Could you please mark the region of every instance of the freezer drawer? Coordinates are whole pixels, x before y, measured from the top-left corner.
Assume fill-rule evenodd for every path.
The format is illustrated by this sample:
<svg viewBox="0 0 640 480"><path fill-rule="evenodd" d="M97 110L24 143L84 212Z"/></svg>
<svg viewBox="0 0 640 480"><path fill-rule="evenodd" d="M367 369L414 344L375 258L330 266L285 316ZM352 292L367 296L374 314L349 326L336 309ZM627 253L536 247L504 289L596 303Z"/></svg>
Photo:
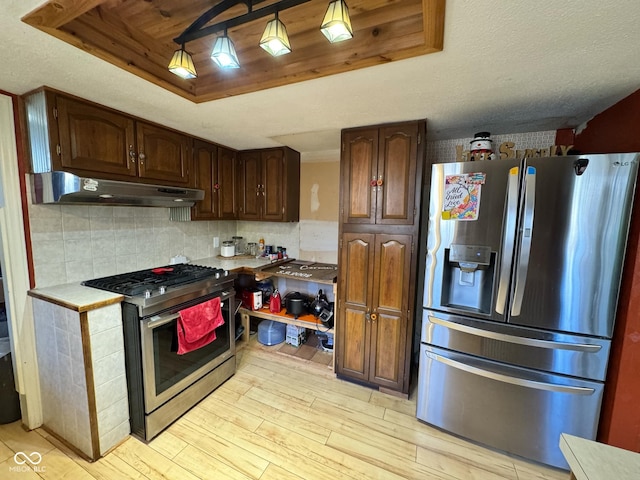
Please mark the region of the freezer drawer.
<svg viewBox="0 0 640 480"><path fill-rule="evenodd" d="M548 331L488 321L478 320L440 312L423 310L421 342L476 356L527 368L601 381L605 380L611 340Z"/></svg>
<svg viewBox="0 0 640 480"><path fill-rule="evenodd" d="M546 374L473 357L422 344L420 355L417 413L418 419L458 435L497 449L560 468L569 469L558 446L561 432L589 439L595 439L604 384L556 375Z"/></svg>

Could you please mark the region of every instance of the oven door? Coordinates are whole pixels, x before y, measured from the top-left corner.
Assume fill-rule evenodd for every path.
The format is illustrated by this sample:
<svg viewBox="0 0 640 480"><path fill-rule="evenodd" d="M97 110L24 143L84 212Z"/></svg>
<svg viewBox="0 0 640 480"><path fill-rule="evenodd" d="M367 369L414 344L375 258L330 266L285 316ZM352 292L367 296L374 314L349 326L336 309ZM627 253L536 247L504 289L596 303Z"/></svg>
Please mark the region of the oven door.
<svg viewBox="0 0 640 480"><path fill-rule="evenodd" d="M235 354L235 339L234 290L230 289L174 307L157 315L140 319L140 325L144 390L145 411L147 415L172 398ZM216 339L207 345L182 355L178 355L177 324L180 310L199 304L216 297L220 296L222 313L225 323L216 329Z"/></svg>

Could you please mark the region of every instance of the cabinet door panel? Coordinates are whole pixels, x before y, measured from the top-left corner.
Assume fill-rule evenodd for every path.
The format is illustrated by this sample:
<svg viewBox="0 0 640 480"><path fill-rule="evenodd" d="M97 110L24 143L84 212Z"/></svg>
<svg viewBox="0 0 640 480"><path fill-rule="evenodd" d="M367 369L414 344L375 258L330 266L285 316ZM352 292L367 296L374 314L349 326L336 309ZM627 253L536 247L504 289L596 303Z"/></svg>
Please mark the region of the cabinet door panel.
<svg viewBox="0 0 640 480"><path fill-rule="evenodd" d="M213 187L217 180L216 165L217 167L217 146L197 141L194 146L194 164L195 188L204 190L204 199L195 204L192 219L215 219L218 217L217 204Z"/></svg>
<svg viewBox="0 0 640 480"><path fill-rule="evenodd" d="M374 343L372 346L372 365L370 375L370 381L379 385L398 390L402 385L401 368L401 364L400 360L404 358L404 341L405 329L402 324L406 321L403 317L383 314L379 314L372 330L372 336Z"/></svg>
<svg viewBox="0 0 640 480"><path fill-rule="evenodd" d="M341 207L343 223L375 223L375 196L378 188L370 186L373 179L377 180L378 138L378 129L373 129L362 131L346 132L343 137L343 153L341 163L342 169L341 176L342 198Z"/></svg>
<svg viewBox="0 0 640 480"><path fill-rule="evenodd" d="M360 380L367 381L369 376L368 352L368 324L364 311L344 308L339 317L343 319L340 330L347 341L340 341L341 348L340 359L338 366L338 374L344 374Z"/></svg>
<svg viewBox="0 0 640 480"><path fill-rule="evenodd" d="M262 200L261 192L259 187L262 177L260 152L254 151L249 152L242 152L239 157L238 169L239 171L238 189L240 201L238 217L242 220L260 220L260 208Z"/></svg>
<svg viewBox="0 0 640 480"><path fill-rule="evenodd" d="M189 184L189 138L181 134L142 122L137 122L136 126L138 154L139 177L151 180L157 180L174 184Z"/></svg>
<svg viewBox="0 0 640 480"><path fill-rule="evenodd" d="M135 151L134 121L126 116L61 96L57 96L56 101L58 112L58 117L61 153L61 161L63 168L71 170L81 170L88 173L94 172L100 178L104 178L106 174L122 175L134 178L137 174L135 161L130 155L130 151Z"/></svg>
<svg viewBox="0 0 640 480"><path fill-rule="evenodd" d="M343 233L339 270L339 309L336 344L337 352L336 363L337 373L367 382L369 378L370 309L369 302L371 297L373 272L374 234Z"/></svg>
<svg viewBox="0 0 640 480"><path fill-rule="evenodd" d="M378 191L376 211L376 224L414 224L414 218L417 159L418 124L414 124L398 127L381 129L380 142L381 155L378 175L382 180L382 185Z"/></svg>
<svg viewBox="0 0 640 480"><path fill-rule="evenodd" d="M411 269L411 235L389 235L379 234L375 240L375 260L372 309L378 318L372 323L370 362L372 369L369 380L379 385L394 389L401 389L404 378L404 363L400 361L404 359L408 324L409 296L409 281Z"/></svg>
<svg viewBox="0 0 640 480"><path fill-rule="evenodd" d="M235 152L219 146L218 151L218 173L216 183L214 183L214 192L217 192L218 212L218 217L222 219L233 219L237 218L237 204L235 191L236 177L236 165Z"/></svg>
<svg viewBox="0 0 640 480"><path fill-rule="evenodd" d="M264 220L281 221L283 218L283 208L284 204L283 191L284 165L284 152L279 148L278 150L269 150L262 153L262 170L263 176L262 189L263 213L262 217Z"/></svg>

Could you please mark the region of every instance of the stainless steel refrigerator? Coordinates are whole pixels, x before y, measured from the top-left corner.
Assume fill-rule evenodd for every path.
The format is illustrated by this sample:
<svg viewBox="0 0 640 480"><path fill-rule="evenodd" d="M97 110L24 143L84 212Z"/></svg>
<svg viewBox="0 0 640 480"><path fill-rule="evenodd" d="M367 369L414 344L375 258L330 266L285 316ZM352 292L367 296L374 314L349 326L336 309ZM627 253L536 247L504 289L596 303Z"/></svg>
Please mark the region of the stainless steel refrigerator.
<svg viewBox="0 0 640 480"><path fill-rule="evenodd" d="M558 447L561 432L594 440L596 435L612 337L633 198L640 154L611 154L436 164L432 170L420 353L417 416L420 420L494 448L560 468L569 468Z"/></svg>

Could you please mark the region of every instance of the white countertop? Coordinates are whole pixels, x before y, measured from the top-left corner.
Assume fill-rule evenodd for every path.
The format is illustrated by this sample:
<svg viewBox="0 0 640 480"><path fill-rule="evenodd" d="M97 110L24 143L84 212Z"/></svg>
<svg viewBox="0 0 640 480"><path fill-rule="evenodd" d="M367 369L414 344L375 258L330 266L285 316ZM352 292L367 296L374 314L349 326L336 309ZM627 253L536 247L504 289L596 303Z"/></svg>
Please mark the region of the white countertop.
<svg viewBox="0 0 640 480"><path fill-rule="evenodd" d="M84 286L78 282L47 287L33 289L28 292L30 296L51 302L79 312L91 310L112 304L121 302L123 298L122 295L106 291Z"/></svg>
<svg viewBox="0 0 640 480"><path fill-rule="evenodd" d="M570 467L571 471L577 480L638 480L640 476L640 454L619 448L563 433L561 436L559 446Z"/></svg>

